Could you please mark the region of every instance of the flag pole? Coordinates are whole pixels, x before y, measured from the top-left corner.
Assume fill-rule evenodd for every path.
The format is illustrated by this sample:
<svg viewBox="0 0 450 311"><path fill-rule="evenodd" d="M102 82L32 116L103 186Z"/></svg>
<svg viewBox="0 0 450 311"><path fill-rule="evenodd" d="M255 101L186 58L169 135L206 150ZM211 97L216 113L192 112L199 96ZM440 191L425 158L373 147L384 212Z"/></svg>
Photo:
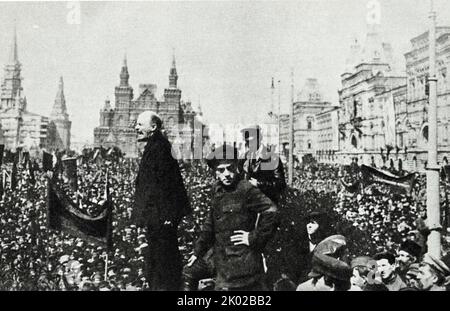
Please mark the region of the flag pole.
<svg viewBox="0 0 450 311"><path fill-rule="evenodd" d="M289 165L288 172L288 182L291 187L293 184L293 164L294 142L294 77L293 68L291 71L291 97L290 110L289 131L289 150L288 167Z"/></svg>
<svg viewBox="0 0 450 311"><path fill-rule="evenodd" d="M108 259L109 253L108 244L107 242L106 248L105 265L105 269L104 280L107 281L108 277L107 272L108 274ZM109 169L107 166L106 172L105 191L105 202L109 201L109 196L108 183ZM107 209L109 206L107 202Z"/></svg>
<svg viewBox="0 0 450 311"><path fill-rule="evenodd" d="M278 128L278 151L279 155L282 155L282 149L280 136L281 134L280 126L281 122L281 97L280 88L281 80L278 80L278 106L277 108L278 112L277 116Z"/></svg>
<svg viewBox="0 0 450 311"><path fill-rule="evenodd" d="M105 262L104 280L107 281L108 275L107 276L108 268L108 251L106 251Z"/></svg>
<svg viewBox="0 0 450 311"><path fill-rule="evenodd" d="M439 177L439 167L437 164L437 88L436 65L436 13L434 9L434 1L430 0L430 12L429 16L430 20L429 37L429 57L430 61L429 68L429 110L428 115L429 129L428 152L427 179L427 216L428 226L431 231L428 237L428 252L437 258L441 258L441 229L440 220Z"/></svg>

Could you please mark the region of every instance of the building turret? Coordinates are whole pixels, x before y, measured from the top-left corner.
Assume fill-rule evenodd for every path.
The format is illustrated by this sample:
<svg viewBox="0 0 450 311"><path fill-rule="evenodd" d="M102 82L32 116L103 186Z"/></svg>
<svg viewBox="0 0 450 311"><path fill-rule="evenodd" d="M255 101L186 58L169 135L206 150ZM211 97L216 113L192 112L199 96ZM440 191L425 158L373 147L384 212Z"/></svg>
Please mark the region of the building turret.
<svg viewBox="0 0 450 311"><path fill-rule="evenodd" d="M124 58L123 64L120 75L120 86L124 87L129 86L129 76L127 64L127 59L126 54Z"/></svg>
<svg viewBox="0 0 450 311"><path fill-rule="evenodd" d="M170 70L169 81L169 88L177 89L177 83L178 77L176 67L175 55L173 55L172 66Z"/></svg>
<svg viewBox="0 0 450 311"><path fill-rule="evenodd" d="M21 74L21 65L19 61L18 56L17 33L16 28L14 28L13 41L10 49L9 60L4 69L4 78L3 82L1 86L1 94L0 109L15 108L19 109L22 107L19 107L20 101L16 101L17 96L20 95L23 89L21 83L22 79Z"/></svg>
<svg viewBox="0 0 450 311"><path fill-rule="evenodd" d="M131 100L133 99L133 88L129 84L129 76L127 64L127 59L126 55L125 55L120 75L120 85L115 88L115 101L116 108L123 109L128 109L130 105Z"/></svg>
<svg viewBox="0 0 450 311"><path fill-rule="evenodd" d="M67 112L66 102L64 92L64 85L63 78L61 75L59 82L58 88L55 100L50 118L50 120L54 123L56 131L56 135L55 148L60 149L70 149L70 143L71 121L69 120L69 116Z"/></svg>

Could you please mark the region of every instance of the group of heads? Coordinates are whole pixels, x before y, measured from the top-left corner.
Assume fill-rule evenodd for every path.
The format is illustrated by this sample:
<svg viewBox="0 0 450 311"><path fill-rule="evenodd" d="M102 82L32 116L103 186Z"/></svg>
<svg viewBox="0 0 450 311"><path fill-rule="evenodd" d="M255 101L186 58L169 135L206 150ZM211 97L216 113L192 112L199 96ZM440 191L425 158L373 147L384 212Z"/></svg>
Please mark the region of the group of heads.
<svg viewBox="0 0 450 311"><path fill-rule="evenodd" d="M396 255L390 252L381 252L376 254L372 257L362 256L353 259L351 263L352 273L351 281L352 285L363 290L379 290L380 286L388 283L398 277L402 277L407 286L406 289L417 290L429 290L434 286L440 287L444 286L450 276L450 270L449 266L450 254L446 256L441 260L428 253L425 254L422 259L422 247L412 240L407 240L400 245Z"/></svg>
<svg viewBox="0 0 450 311"><path fill-rule="evenodd" d="M207 155L206 161L208 165L215 173L217 179L225 186L230 186L236 181L239 171L239 152L235 146L225 144L214 149L211 153ZM162 127L162 120L159 115L151 111L145 111L138 116L135 128L137 135L137 140L141 142L147 141L156 131L160 131ZM261 129L258 125L253 125L245 127L241 130L244 140L246 148L252 151L258 150L260 146L262 138Z"/></svg>
<svg viewBox="0 0 450 311"><path fill-rule="evenodd" d="M245 158L245 156L240 155L238 149L233 145L225 144L215 148L206 158L206 162L210 169L214 171L216 179L223 185L227 187L233 185L236 181L238 179L242 162ZM259 149L262 136L260 127L257 124L252 126L246 127L241 130L245 143L246 148L251 151L255 151Z"/></svg>
<svg viewBox="0 0 450 311"><path fill-rule="evenodd" d="M396 255L389 252L380 252L372 257L366 256L359 256L349 261L349 253L345 237L340 235L333 235L321 241L314 249L312 259L312 269L308 276L313 279L315 283L320 283L320 287L336 290L359 290L372 291L389 290L385 285L401 275L407 285L405 289L418 290L428 290L448 286L450 282L450 253L440 259L428 253L422 256L422 247L415 242L407 240L401 244ZM307 230L309 235L316 233L320 227L317 221L317 214L307 218Z"/></svg>

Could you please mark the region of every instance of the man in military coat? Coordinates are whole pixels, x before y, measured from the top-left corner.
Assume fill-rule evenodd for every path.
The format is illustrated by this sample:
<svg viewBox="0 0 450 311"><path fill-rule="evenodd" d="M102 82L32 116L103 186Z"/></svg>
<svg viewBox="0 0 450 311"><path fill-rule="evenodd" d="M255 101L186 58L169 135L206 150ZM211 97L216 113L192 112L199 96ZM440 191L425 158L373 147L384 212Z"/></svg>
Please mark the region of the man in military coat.
<svg viewBox="0 0 450 311"><path fill-rule="evenodd" d="M207 162L209 166L215 173L217 182L214 186L214 191L211 209L204 223L199 237L194 246L194 254L190 259L188 265L192 265L212 247L216 278L215 290L262 290L267 289L264 278L264 270L262 253L267 243L275 233L277 221L277 209L275 204L257 188L253 186L246 180L242 178L238 171L238 150L232 146L225 145L216 149L213 153L208 156Z"/></svg>

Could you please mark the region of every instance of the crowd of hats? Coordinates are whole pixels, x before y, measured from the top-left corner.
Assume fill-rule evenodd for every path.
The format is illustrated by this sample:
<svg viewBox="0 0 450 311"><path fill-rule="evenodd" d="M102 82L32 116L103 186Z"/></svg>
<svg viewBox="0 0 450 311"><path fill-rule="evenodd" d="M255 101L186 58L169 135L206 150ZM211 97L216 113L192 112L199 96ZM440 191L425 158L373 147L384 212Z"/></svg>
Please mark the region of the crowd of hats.
<svg viewBox="0 0 450 311"><path fill-rule="evenodd" d="M93 245L75 237L47 229L46 222L46 180L42 172L37 173L36 183L32 185L27 180L26 171L22 170L17 189L13 192L9 189L5 189L5 194L1 202L0 221L0 241L1 245L0 266L0 290L136 290L145 287L144 268L144 260L145 242L139 229L129 223L134 183L134 172L138 169L135 161L125 164L119 163L109 165L111 190L111 196L114 203L114 249L109 255L108 276L105 280L105 248ZM97 203L104 199L106 167L99 167L92 163L78 168L78 187L84 198L80 207L87 214L95 215Z"/></svg>
<svg viewBox="0 0 450 311"><path fill-rule="evenodd" d="M78 188L83 197L80 207L87 213L95 216L97 203L104 199L105 177L108 169L111 198L114 204L113 233L114 249L109 255L109 266L105 280L105 250L66 234L48 230L46 226L46 180L42 172L36 172L36 181L34 185L29 182L26 170L18 169L21 174L16 192L7 189L0 205L0 290L140 290L146 287L144 258L148 245L142 230L129 223L133 201L134 182L138 168L138 161L124 160L107 164L86 163L78 168ZM295 253L285 256L279 255L294 244L304 227L306 216L315 211L322 211L327 214L330 224L330 235L339 234L345 237L350 256L372 255L379 251L396 249L401 243L415 234L417 215L423 206L420 198L398 193L380 185L376 193L370 190L359 194L348 193L340 186L337 166L325 165L298 168L295 174L294 188L290 188L283 194L279 208L281 220L277 233L265 251L270 282L275 282L294 261L290 259ZM212 187L214 179L206 163L181 164L181 170L194 212L183 220L179 228L179 244L185 263L192 253L193 245L210 205ZM328 258L314 258L315 265L325 271L330 263ZM425 188L422 180L418 190Z"/></svg>

